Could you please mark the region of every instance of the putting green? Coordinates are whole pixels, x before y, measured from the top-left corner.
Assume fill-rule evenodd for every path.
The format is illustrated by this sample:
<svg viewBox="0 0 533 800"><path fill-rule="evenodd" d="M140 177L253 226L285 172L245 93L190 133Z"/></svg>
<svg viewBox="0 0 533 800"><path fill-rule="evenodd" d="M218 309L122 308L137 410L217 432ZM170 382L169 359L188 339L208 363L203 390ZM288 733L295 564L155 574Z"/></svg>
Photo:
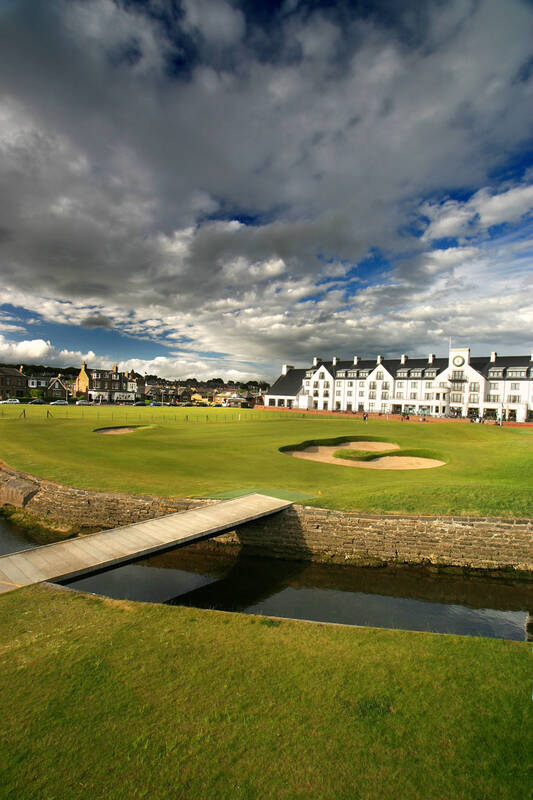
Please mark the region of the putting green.
<svg viewBox="0 0 533 800"><path fill-rule="evenodd" d="M533 468L533 439L530 429L472 425L450 422L423 424L372 419L366 424L354 417L324 417L257 410L207 409L56 407L49 418L46 406L25 407L25 418L18 408L3 405L0 409L0 459L18 469L63 484L81 488L176 497L210 497L257 489L276 495L281 492L322 507L373 512L516 517L533 517L533 495L529 481ZM343 449L348 440L397 444L400 450L358 453L362 459L410 457L434 458L446 463L437 469L400 470L382 469L339 469L337 463L319 463L286 456L284 451L318 444ZM95 428L137 427L133 435L94 435Z"/></svg>

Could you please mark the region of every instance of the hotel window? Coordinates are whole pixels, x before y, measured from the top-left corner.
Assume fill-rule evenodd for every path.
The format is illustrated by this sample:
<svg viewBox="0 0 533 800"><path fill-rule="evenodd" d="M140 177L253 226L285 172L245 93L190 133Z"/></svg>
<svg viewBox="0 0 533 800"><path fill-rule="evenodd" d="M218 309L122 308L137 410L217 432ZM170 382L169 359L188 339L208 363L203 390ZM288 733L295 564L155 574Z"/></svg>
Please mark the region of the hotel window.
<svg viewBox="0 0 533 800"><path fill-rule="evenodd" d="M472 404L477 404L479 401L479 395L477 394L470 394L469 397L469 403Z"/></svg>
<svg viewBox="0 0 533 800"><path fill-rule="evenodd" d="M403 399L403 392L398 392L396 395L397 398L399 399Z"/></svg>
<svg viewBox="0 0 533 800"><path fill-rule="evenodd" d="M464 377L464 371L462 370L454 370L452 373L452 380L462 380Z"/></svg>
<svg viewBox="0 0 533 800"><path fill-rule="evenodd" d="M348 381L347 385L350 387L353 386L353 381Z"/></svg>
<svg viewBox="0 0 533 800"><path fill-rule="evenodd" d="M369 399L376 399L376 392L374 391L370 391L369 394Z"/></svg>
<svg viewBox="0 0 533 800"><path fill-rule="evenodd" d="M426 400L432 400L433 398L433 394L431 393L425 393L424 398Z"/></svg>
<svg viewBox="0 0 533 800"><path fill-rule="evenodd" d="M389 399L389 395L388 391L384 391L383 393L382 391L382 400L387 400Z"/></svg>
<svg viewBox="0 0 533 800"><path fill-rule="evenodd" d="M500 369L490 369L489 372L489 378L501 378L503 375L503 371Z"/></svg>
<svg viewBox="0 0 533 800"><path fill-rule="evenodd" d="M498 403L500 402L500 398L499 395L493 395L489 394L487 397L487 401L490 402L494 403Z"/></svg>
<svg viewBox="0 0 533 800"><path fill-rule="evenodd" d="M417 397L417 393L415 392L411 392L410 395L410 399L416 399Z"/></svg>
<svg viewBox="0 0 533 800"><path fill-rule="evenodd" d="M359 397L364 397L364 391L360 390L362 391L359 391Z"/></svg>
<svg viewBox="0 0 533 800"><path fill-rule="evenodd" d="M387 390L389 389L389 382L383 382L382 387L382 389Z"/></svg>
<svg viewBox="0 0 533 800"><path fill-rule="evenodd" d="M489 391L498 391L499 385L499 384L495 382L491 382L490 384L489 382Z"/></svg>
<svg viewBox="0 0 533 800"><path fill-rule="evenodd" d="M336 396L340 396L342 392L340 391L342 390L336 390Z"/></svg>
<svg viewBox="0 0 533 800"><path fill-rule="evenodd" d="M426 381L425 384L425 388L432 388L432 381Z"/></svg>
<svg viewBox="0 0 533 800"><path fill-rule="evenodd" d="M336 381L336 386L341 386L342 384L343 383L339 380Z"/></svg>
<svg viewBox="0 0 533 800"><path fill-rule="evenodd" d="M469 391L472 392L479 392L479 384L478 382L474 382L469 384Z"/></svg>
<svg viewBox="0 0 533 800"><path fill-rule="evenodd" d="M314 381L313 384L313 388L318 388L318 381Z"/></svg>
<svg viewBox="0 0 533 800"><path fill-rule="evenodd" d="M352 396L352 391L350 390L347 391L347 396L351 396L350 397Z"/></svg>
<svg viewBox="0 0 533 800"><path fill-rule="evenodd" d="M456 403L462 403L462 395L458 394L452 394L451 397L451 402Z"/></svg>
<svg viewBox="0 0 533 800"><path fill-rule="evenodd" d="M384 376L384 373L382 372L377 372L376 375L376 380L383 380Z"/></svg>
<svg viewBox="0 0 533 800"><path fill-rule="evenodd" d="M398 381L397 383L397 387L399 388L403 388L404 384L404 382L402 381Z"/></svg>
<svg viewBox="0 0 533 800"><path fill-rule="evenodd" d="M519 403L520 401L520 396L518 395L510 395L508 398L508 402L511 403Z"/></svg>
<svg viewBox="0 0 533 800"><path fill-rule="evenodd" d="M418 388L418 383L412 381L410 385L412 390Z"/></svg>
<svg viewBox="0 0 533 800"><path fill-rule="evenodd" d="M518 383L511 383L511 387L510 385L511 390L516 391L518 391L520 388L520 384Z"/></svg>
<svg viewBox="0 0 533 800"><path fill-rule="evenodd" d="M306 379L305 384L308 388L310 386L310 382L311 381L307 380Z"/></svg>
<svg viewBox="0 0 533 800"><path fill-rule="evenodd" d="M377 383L375 381L371 381L369 385L369 387L371 390L375 390L377 387Z"/></svg>

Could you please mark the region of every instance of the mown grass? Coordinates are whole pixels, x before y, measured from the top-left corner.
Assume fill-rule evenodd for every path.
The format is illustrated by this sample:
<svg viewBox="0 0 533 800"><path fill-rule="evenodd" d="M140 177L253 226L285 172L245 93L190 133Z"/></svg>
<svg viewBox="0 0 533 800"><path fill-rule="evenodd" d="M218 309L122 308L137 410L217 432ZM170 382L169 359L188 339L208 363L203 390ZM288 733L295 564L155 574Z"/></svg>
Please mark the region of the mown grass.
<svg viewBox="0 0 533 800"><path fill-rule="evenodd" d="M419 424L376 419L364 424L359 418L340 418L255 411L215 409L119 408L54 408L53 418L46 419L46 407L26 407L27 418L20 418L20 408L3 406L0 411L0 459L22 470L75 487L139 494L203 497L256 489L311 495L307 503L332 508L378 512L484 516L533 517L533 494L530 487L533 464L533 436L530 429L452 423ZM292 458L282 451L314 442L334 444L354 438L394 442L404 451L431 451L447 464L432 470L396 471L390 470L356 470L333 465ZM95 428L119 424L143 426L129 435L107 436L94 433Z"/></svg>
<svg viewBox="0 0 533 800"><path fill-rule="evenodd" d="M1 796L12 800L96 798L195 798L317 798L321 800L395 798L404 800L508 798L514 800L532 797L533 704L531 700L532 658L529 645L507 641L306 624L191 609L113 601L39 586L0 596Z"/></svg>
<svg viewBox="0 0 533 800"><path fill-rule="evenodd" d="M369 461L375 460L384 457L410 457L443 460L441 453L431 450L418 448L401 448L396 450L373 452L343 449L338 450L333 453L334 457L348 460Z"/></svg>

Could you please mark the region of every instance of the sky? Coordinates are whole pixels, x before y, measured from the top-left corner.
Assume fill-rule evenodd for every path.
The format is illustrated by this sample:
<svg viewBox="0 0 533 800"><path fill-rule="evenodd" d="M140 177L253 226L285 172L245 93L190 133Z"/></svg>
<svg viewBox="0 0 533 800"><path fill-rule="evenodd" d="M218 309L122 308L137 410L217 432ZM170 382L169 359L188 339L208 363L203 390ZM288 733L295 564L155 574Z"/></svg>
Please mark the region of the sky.
<svg viewBox="0 0 533 800"><path fill-rule="evenodd" d="M275 379L283 362L305 367L314 358L447 354L449 345L470 347L473 355L531 353L533 346L533 6L529 0L175 0L0 0L0 362L75 366L86 360L91 367L112 365L171 378Z"/></svg>

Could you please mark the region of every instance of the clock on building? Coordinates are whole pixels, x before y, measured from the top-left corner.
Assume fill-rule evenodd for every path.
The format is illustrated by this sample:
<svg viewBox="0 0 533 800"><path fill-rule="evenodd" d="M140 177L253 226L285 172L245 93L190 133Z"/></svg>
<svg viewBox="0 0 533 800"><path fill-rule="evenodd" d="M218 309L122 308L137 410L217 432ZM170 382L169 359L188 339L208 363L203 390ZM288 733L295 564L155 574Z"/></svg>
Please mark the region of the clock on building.
<svg viewBox="0 0 533 800"><path fill-rule="evenodd" d="M453 359L453 364L458 367L462 367L465 362L465 358L460 355L456 355Z"/></svg>

